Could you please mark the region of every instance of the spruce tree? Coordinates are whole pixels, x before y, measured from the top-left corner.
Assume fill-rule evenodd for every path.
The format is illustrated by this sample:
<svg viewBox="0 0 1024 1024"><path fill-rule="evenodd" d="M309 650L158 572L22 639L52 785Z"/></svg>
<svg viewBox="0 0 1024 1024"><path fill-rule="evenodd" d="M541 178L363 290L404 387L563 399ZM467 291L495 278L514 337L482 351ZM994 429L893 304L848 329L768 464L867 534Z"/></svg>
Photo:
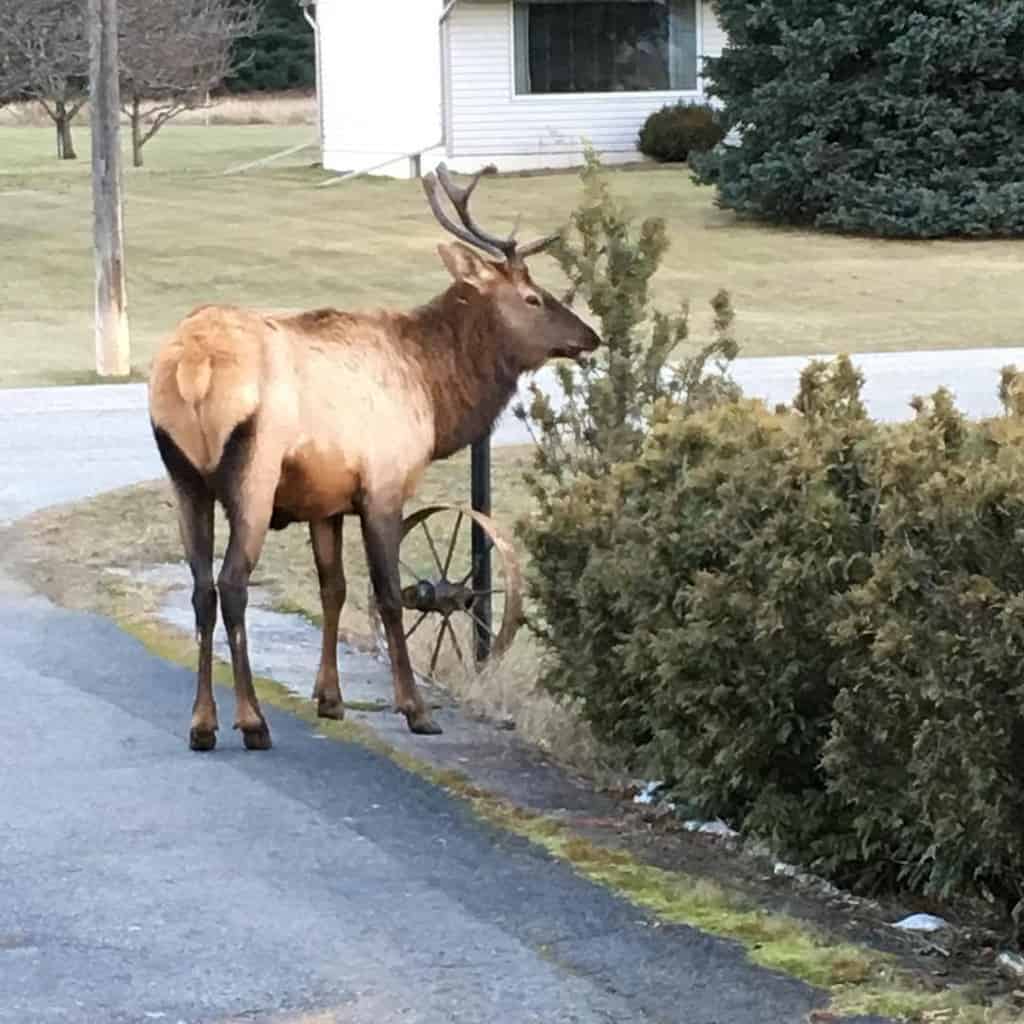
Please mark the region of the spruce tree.
<svg viewBox="0 0 1024 1024"><path fill-rule="evenodd" d="M712 94L725 103L728 124L739 129L740 142L694 159L698 180L717 186L720 205L746 215L777 222L896 237L1013 236L1024 234L1024 0L715 0L719 16L731 42L720 57L706 61Z"/></svg>

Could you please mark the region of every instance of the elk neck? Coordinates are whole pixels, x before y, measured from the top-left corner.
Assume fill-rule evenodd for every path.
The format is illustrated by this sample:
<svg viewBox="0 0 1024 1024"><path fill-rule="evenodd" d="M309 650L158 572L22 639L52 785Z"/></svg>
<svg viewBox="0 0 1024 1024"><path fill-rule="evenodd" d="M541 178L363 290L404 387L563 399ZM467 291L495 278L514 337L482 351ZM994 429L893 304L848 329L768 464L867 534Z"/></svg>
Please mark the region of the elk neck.
<svg viewBox="0 0 1024 1024"><path fill-rule="evenodd" d="M515 394L518 379L523 369L517 362L506 331L492 303L467 286L456 284L431 302L409 314L407 336L416 354L433 407L436 438L433 459L443 459L484 437Z"/></svg>

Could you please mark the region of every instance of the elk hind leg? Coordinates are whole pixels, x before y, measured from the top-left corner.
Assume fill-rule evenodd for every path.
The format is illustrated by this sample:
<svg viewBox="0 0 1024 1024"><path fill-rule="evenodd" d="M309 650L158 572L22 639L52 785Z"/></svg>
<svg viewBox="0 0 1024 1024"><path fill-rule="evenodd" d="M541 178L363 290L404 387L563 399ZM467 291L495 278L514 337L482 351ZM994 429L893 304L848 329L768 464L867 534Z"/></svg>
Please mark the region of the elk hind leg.
<svg viewBox="0 0 1024 1024"><path fill-rule="evenodd" d="M318 577L323 614L322 647L320 664L312 696L317 702L318 717L339 720L344 719L344 704L340 688L337 661L338 625L346 594L346 585L342 557L343 517L339 515L330 518L310 523L310 536Z"/></svg>
<svg viewBox="0 0 1024 1024"><path fill-rule="evenodd" d="M247 607L249 581L259 559L272 516L274 495L280 472L280 460L261 443L250 419L237 427L227 443L217 474L217 494L225 508L230 528L229 542L217 583L222 613L231 653L236 703L235 729L241 731L246 748L252 750L268 749L272 746L269 728L263 715L254 689L249 658L245 616Z"/></svg>
<svg viewBox="0 0 1024 1024"><path fill-rule="evenodd" d="M218 723L212 687L213 636L217 615L217 595L213 575L214 526L214 497L202 476L192 465L165 431L155 427L154 432L159 452L170 477L175 492L181 540L193 579L192 602L195 614L198 650L197 685L190 728L189 745L194 751L209 751L215 748Z"/></svg>
<svg viewBox="0 0 1024 1024"><path fill-rule="evenodd" d="M396 710L405 715L411 732L425 735L439 734L443 731L433 720L414 679L402 623L402 609L399 564L399 550L402 533L401 504L396 502L394 507L370 502L361 514L362 529L371 578L381 619L387 638L393 677Z"/></svg>

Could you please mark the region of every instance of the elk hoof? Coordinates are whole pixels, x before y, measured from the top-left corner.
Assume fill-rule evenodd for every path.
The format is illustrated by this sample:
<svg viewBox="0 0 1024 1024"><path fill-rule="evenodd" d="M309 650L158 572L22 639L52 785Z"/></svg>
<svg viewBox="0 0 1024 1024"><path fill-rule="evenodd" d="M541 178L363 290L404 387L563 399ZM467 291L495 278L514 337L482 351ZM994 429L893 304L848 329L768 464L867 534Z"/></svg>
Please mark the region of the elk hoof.
<svg viewBox="0 0 1024 1024"><path fill-rule="evenodd" d="M407 714L407 720L409 729L413 734L424 735L439 735L443 733L442 729L430 716L429 712L425 710L418 712Z"/></svg>
<svg viewBox="0 0 1024 1024"><path fill-rule="evenodd" d="M338 698L319 698L317 710L318 717L340 721L344 719L345 715L345 709L343 701Z"/></svg>
<svg viewBox="0 0 1024 1024"><path fill-rule="evenodd" d="M269 728L264 721L259 728L243 730L243 739L244 745L247 750L266 750L271 749L272 743Z"/></svg>
<svg viewBox="0 0 1024 1024"><path fill-rule="evenodd" d="M192 751L202 752L206 752L214 750L216 745L216 731L211 729L203 729L194 727L190 729L189 742L189 746Z"/></svg>

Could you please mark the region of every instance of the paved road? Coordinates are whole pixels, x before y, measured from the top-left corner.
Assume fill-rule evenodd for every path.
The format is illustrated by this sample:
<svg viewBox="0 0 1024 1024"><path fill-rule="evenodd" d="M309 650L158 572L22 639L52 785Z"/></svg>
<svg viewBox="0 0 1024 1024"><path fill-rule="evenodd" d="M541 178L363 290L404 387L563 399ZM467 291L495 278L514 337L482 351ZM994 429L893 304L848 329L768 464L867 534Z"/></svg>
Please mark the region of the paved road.
<svg viewBox="0 0 1024 1024"><path fill-rule="evenodd" d="M64 611L0 578L0 1024L114 1024L149 1021L293 1020L315 1012L351 1024L569 1023L798 1024L822 994L749 964L735 946L683 927L653 928L642 913L524 842L475 821L460 803L363 748L320 740L301 721L270 711L275 750L247 755L225 729L221 750L208 757L190 754L182 733L193 690L191 674L152 657L136 642L99 618ZM140 388L0 392L0 519L157 474ZM899 379L920 384L924 371L902 368ZM760 363L758 380L776 379L769 363ZM1008 357L1001 352L979 379Z"/></svg>
<svg viewBox="0 0 1024 1024"><path fill-rule="evenodd" d="M192 755L183 744L183 714L193 694L190 674L155 659L129 637L99 618L65 612L0 580L0 957L0 1023L7 1024L113 1024L148 1021L292 1020L303 1014L351 1024L580 1024L650 1022L689 1024L797 1024L822 997L798 982L750 966L736 946L683 927L652 928L642 913L519 839L481 824L457 801L363 748L317 739L306 724L270 710L275 749L265 754L247 754L228 732L215 755Z"/></svg>
<svg viewBox="0 0 1024 1024"><path fill-rule="evenodd" d="M88 387L0 390L0 524L38 508L159 476L162 471L149 433L144 384ZM998 412L996 393L999 369L1012 361L1024 367L1024 348L857 355L853 359L866 373L865 399L872 415L888 421L908 416L908 401L916 394L928 394L944 383L954 391L962 409L974 417ZM806 358L791 357L737 360L733 374L747 393L775 402L792 400ZM497 424L493 440L499 445L528 442L529 436L509 412ZM553 387L553 375L544 371L538 378L546 388ZM53 463L51 452L62 453L59 462Z"/></svg>

